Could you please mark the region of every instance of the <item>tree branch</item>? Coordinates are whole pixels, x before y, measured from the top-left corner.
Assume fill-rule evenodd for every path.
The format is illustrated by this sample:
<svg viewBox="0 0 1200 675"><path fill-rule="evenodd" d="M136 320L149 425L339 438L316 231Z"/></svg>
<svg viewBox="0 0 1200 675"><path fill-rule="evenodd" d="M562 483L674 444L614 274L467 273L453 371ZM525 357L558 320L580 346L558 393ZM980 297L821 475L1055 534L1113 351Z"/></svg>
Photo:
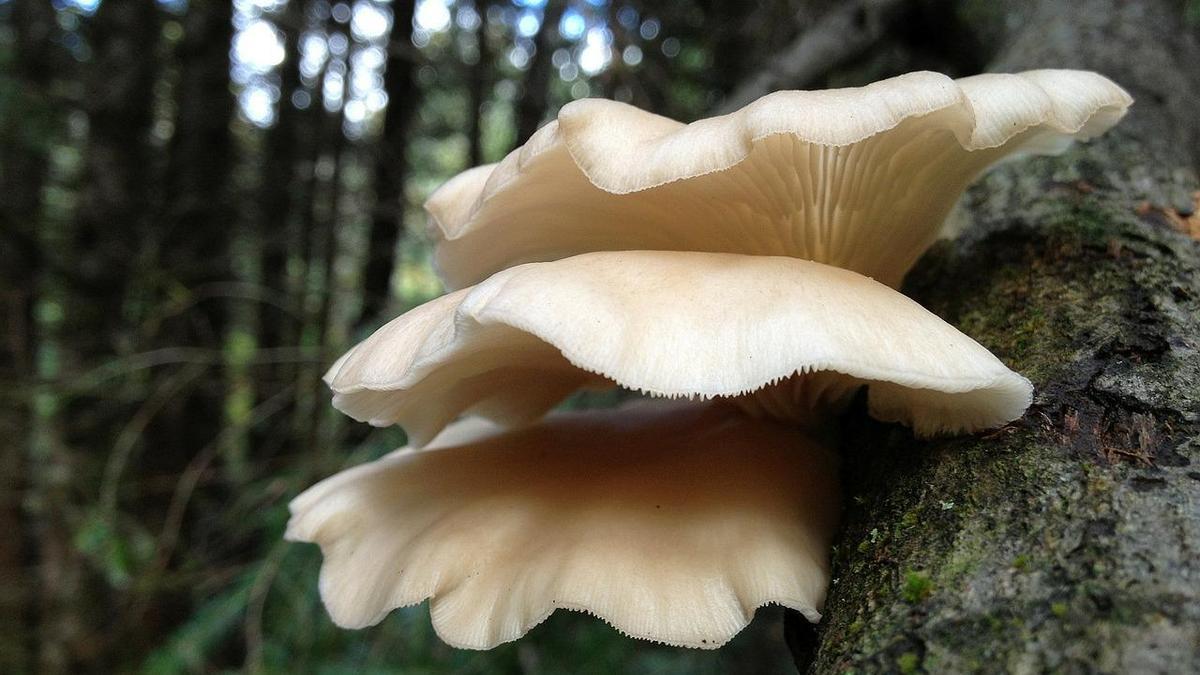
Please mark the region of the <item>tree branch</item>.
<svg viewBox="0 0 1200 675"><path fill-rule="evenodd" d="M749 77L726 98L716 112L721 115L732 112L764 95L780 89L802 88L830 70L858 56L880 40L886 33L888 21L906 4L908 0L856 0L838 5L824 15L798 37L780 54L768 62L763 70Z"/></svg>

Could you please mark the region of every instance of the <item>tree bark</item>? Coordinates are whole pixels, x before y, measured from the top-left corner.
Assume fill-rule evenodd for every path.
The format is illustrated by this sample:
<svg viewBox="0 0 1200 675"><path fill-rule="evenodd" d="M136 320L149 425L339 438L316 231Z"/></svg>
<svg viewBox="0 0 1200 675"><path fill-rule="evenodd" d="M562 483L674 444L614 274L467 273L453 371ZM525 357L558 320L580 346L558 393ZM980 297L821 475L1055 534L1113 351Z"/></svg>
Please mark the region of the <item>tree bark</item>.
<svg viewBox="0 0 1200 675"><path fill-rule="evenodd" d="M312 239L308 261L310 276L319 270L320 289L311 303L314 314L310 319L317 341L317 349L320 356L315 368L301 368L307 375L298 386L307 386L309 393L305 403L315 408L314 412L297 418L306 428L307 447L319 448L319 434L329 415L319 408L324 403L326 387L321 379L322 369L336 357L333 351L338 330L334 305L340 297L335 274L338 251L338 231L342 218L347 188L344 184L344 171L356 152L343 130L345 117L344 106L335 113L328 115L326 122L331 146L329 152L333 165L323 217L316 219L316 226L310 234ZM345 347L339 342L338 347Z"/></svg>
<svg viewBox="0 0 1200 675"><path fill-rule="evenodd" d="M967 226L958 240L935 246L910 276L905 289L923 304L975 338L1036 384L1035 403L1024 418L1001 430L975 437L921 443L899 428L871 421L860 409L845 422L843 474L846 510L834 560L833 581L815 653L796 648L798 662L813 672L1200 672L1200 340L1200 243L1183 232L1196 208L1200 52L1175 3L1091 0L1084 2L1041 2L986 19L1015 27L992 69L1010 71L1038 67L1088 68L1102 72L1129 89L1137 101L1127 119L1106 136L1061 156L1017 163L993 172L967 195Z"/></svg>
<svg viewBox="0 0 1200 675"><path fill-rule="evenodd" d="M149 227L146 221L155 187L150 132L154 119L154 84L158 75L156 60L143 57L145 52L156 47L160 20L155 0L132 0L119 3L102 3L95 16L90 31L94 45L94 56L85 76L85 107L88 117L88 137L83 178L76 215L75 250L78 255L79 277L73 290L81 302L69 310L69 328L79 328L76 338L90 337L86 344L80 341L86 355L109 355L127 336L131 318L121 313L125 290Z"/></svg>
<svg viewBox="0 0 1200 675"><path fill-rule="evenodd" d="M811 85L816 78L861 54L879 41L887 31L890 21L905 4L905 0L856 0L836 5L800 35L778 55L771 59L766 68L748 78L725 98L716 113L721 114L732 112L768 93L784 88L801 88Z"/></svg>
<svg viewBox="0 0 1200 675"><path fill-rule="evenodd" d="M297 162L309 154L315 132L309 120L320 117L320 82L319 78L310 105L314 110L299 110L293 102L294 94L310 94L302 82L300 70L300 40L305 28L307 2L289 0L278 23L284 37L286 58L280 69L280 98L276 122L265 134L260 184L257 197L258 211L256 215L261 264L261 284L270 293L281 299L292 312L283 312L272 303L261 303L258 311L259 345L273 348L296 342L299 307L287 301L291 299L288 266L289 253L299 247L292 245L301 238L299 213L304 204L303 182L297 177ZM272 369L271 381L277 384L287 379L288 367L281 365Z"/></svg>
<svg viewBox="0 0 1200 675"><path fill-rule="evenodd" d="M188 311L165 322L154 341L163 346L191 345L220 349L224 341L230 309L227 298L211 289L233 278L231 230L237 217L230 188L234 150L230 126L236 109L230 81L229 45L233 34L233 7L229 0L191 0L184 18L184 36L178 48L179 77L174 132L169 150L162 217L146 236L156 245L157 266L175 281L174 294L183 289L194 298ZM157 455L174 458L180 468L209 440L222 421L224 390L219 372L214 372L207 385L178 398L155 427L161 435ZM160 305L169 306L171 298L163 297ZM167 293L159 287L160 298Z"/></svg>
<svg viewBox="0 0 1200 675"><path fill-rule="evenodd" d="M558 33L558 29L567 5L567 0L547 0L543 10L542 20L534 40L535 50L524 78L521 96L517 103L517 124L516 147L523 145L540 126L547 112L552 61L552 53Z"/></svg>
<svg viewBox="0 0 1200 675"><path fill-rule="evenodd" d="M478 46L478 56L476 62L468 65L468 128L467 133L469 145L468 164L473 167L484 163L483 152L483 123L484 105L487 100L490 83L490 74L495 65L488 34L488 23L487 16L489 4L481 0L471 0L470 5L479 17L480 22L475 33Z"/></svg>
<svg viewBox="0 0 1200 675"><path fill-rule="evenodd" d="M102 3L86 28L94 55L82 72L84 104L89 130L70 241L41 249L56 267L42 271L58 286L64 286L63 319L54 329L64 372L92 366L130 349L142 316L127 304L127 292L149 229L149 212L157 186L150 133L154 119L154 85L158 75L157 61L143 57L156 49L160 32L159 9L155 0ZM98 583L75 537L81 520L77 497L86 488L88 454L77 450L108 442L113 434L112 418L122 413L121 402L105 399L103 394L70 398L56 381L45 388L55 412L41 415L40 425L55 424L53 442L43 438L30 445L27 474L26 511L36 549L38 672L70 672L82 663L94 660L103 643L103 628L87 617L102 615L107 586ZM49 341L43 332L38 340Z"/></svg>
<svg viewBox="0 0 1200 675"><path fill-rule="evenodd" d="M412 34L415 0L399 0L393 7L394 18L388 43L388 56L384 78L384 87L389 99L384 115L382 138L378 141L375 162L375 204L372 214L363 283L363 304L357 324L362 325L374 320L383 312L391 296L391 280L394 268L397 245L404 227L404 215L406 208L405 184L407 175L406 142L409 125L416 108L417 91L415 77L417 53L412 43Z"/></svg>
<svg viewBox="0 0 1200 675"><path fill-rule="evenodd" d="M34 310L41 258L39 230L42 224L42 195L47 175L50 138L60 123L48 90L60 56L52 40L56 25L55 11L49 4L32 0L18 0L12 7L10 20L16 45L11 66L19 92L0 125L0 227L0 321L5 327L0 338L0 381L7 383L0 398L0 431L8 441L0 448L0 531L10 533L0 545L0 672L24 672L31 670L33 607L32 580L26 559L37 546L25 530L22 508L27 454L33 437L36 338ZM27 120L35 120L32 134Z"/></svg>
<svg viewBox="0 0 1200 675"><path fill-rule="evenodd" d="M226 280L231 274L227 258L228 232L234 213L227 184L233 163L233 144L230 127L235 107L229 75L230 63L228 44L233 36L233 8L227 0L190 0L184 22L184 36L177 53L180 70L175 121L166 176L165 224L168 228L160 254L171 270L193 272L187 284Z"/></svg>

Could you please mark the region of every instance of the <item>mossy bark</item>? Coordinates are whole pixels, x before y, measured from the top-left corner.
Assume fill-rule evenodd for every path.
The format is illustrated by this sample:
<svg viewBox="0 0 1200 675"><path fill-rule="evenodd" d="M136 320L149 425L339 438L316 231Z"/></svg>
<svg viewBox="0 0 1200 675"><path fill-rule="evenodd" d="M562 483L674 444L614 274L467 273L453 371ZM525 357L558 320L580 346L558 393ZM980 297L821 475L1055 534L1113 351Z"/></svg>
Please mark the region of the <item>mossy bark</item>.
<svg viewBox="0 0 1200 675"><path fill-rule="evenodd" d="M1013 10L1003 21L1013 27L996 70L1050 67L1095 68L1127 87L1138 100L1129 118L1108 136L1058 157L1026 161L997 170L972 190L958 215L963 234L934 248L911 274L904 290L1032 379L1038 391L1025 418L1000 430L973 437L921 443L899 427L873 422L860 410L849 415L843 432L845 516L834 556L834 580L814 651L796 650L810 672L1200 672L1200 242L1184 232L1195 219L1197 141L1200 137L1200 55L1176 3L1098 1L1082 3L1048 2Z"/></svg>

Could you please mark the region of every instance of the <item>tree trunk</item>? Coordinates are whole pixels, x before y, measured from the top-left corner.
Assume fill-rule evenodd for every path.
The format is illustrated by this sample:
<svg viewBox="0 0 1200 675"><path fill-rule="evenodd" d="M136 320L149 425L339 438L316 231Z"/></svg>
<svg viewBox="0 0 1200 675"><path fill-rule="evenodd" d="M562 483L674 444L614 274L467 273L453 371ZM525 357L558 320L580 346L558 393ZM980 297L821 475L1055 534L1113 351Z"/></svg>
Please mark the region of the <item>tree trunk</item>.
<svg viewBox="0 0 1200 675"><path fill-rule="evenodd" d="M557 39L558 29L567 5L567 0L548 0L543 9L542 21L534 40L535 49L524 78L521 96L517 103L517 120L516 143L517 147L525 143L540 126L548 111L549 86L552 66L552 53Z"/></svg>
<svg viewBox="0 0 1200 675"><path fill-rule="evenodd" d="M55 322L52 336L39 331L38 341L56 343L64 374L93 366L132 348L134 333L142 318L127 303L127 291L149 228L149 208L157 188L150 134L154 118L154 86L158 73L156 61L142 55L156 50L160 33L159 8L155 0L102 3L87 28L94 55L83 71L83 105L87 114L88 134L71 240L41 249L52 264L41 272L52 280L38 286L64 287L61 322ZM120 403L103 395L68 397L64 382L49 382L43 390L48 412L38 412L39 423L54 439L36 439L29 448L25 502L30 531L38 546L36 551L38 671L45 673L71 672L78 664L95 660L104 643L104 627L88 618L102 615L107 588L87 565L76 535L82 522L77 496L90 490L86 465L93 458L80 449L109 443L116 425L112 421L123 413Z"/></svg>
<svg viewBox="0 0 1200 675"><path fill-rule="evenodd" d="M375 162L375 205L372 215L363 284L363 303L358 324L362 325L374 320L383 312L389 300L397 246L402 232L406 202L405 192L406 168L406 141L409 124L416 107L416 52L411 40L415 0L399 0L393 7L394 18L388 45L388 56L384 78L384 87L389 99L384 115L382 138L378 141Z"/></svg>
<svg viewBox="0 0 1200 675"><path fill-rule="evenodd" d="M468 128L467 133L469 145L468 162L469 166L478 166L484 163L483 153L483 123L484 105L487 100L490 83L490 70L495 67L493 54L489 44L487 16L489 5L482 0L471 0L470 5L479 17L480 22L475 32L478 45L478 54L476 62L468 65Z"/></svg>
<svg viewBox="0 0 1200 675"><path fill-rule="evenodd" d="M35 294L41 263L39 232L42 222L42 194L47 174L50 139L59 123L49 92L58 54L51 38L56 28L55 12L49 4L32 0L18 0L13 6L10 20L16 46L11 67L20 92L6 110L8 119L0 120L0 223L0 324L4 325L0 339L0 381L7 383L0 397L0 432L8 440L0 449L0 531L10 533L0 545L0 672L25 672L31 670L33 645L30 627L34 621L31 577L25 560L37 545L25 531L22 507L27 455L33 435L35 363ZM28 131L23 122L29 119L41 120L36 135Z"/></svg>
<svg viewBox="0 0 1200 675"><path fill-rule="evenodd" d="M315 133L308 121L312 118L320 119L320 112L299 110L292 99L296 95L310 95L301 80L299 61L301 36L306 26L306 1L289 0L278 22L284 37L286 59L280 67L280 98L276 122L265 134L260 183L257 196L258 212L255 219L260 224L257 232L261 264L261 284L278 302L261 302L258 313L259 344L265 348L294 344L298 333L299 307L291 302L288 261L294 242L301 238L299 213L304 204L303 182L297 178L297 162L308 154ZM269 380L276 385L288 379L290 369L282 364L272 368ZM309 106L321 110L319 77Z"/></svg>
<svg viewBox="0 0 1200 675"><path fill-rule="evenodd" d="M73 291L80 301L68 311L68 329L78 329L79 345L87 356L106 356L125 347L132 318L124 314L125 292L142 246L142 238L150 228L147 217L155 187L150 132L154 119L154 84L158 74L156 60L143 57L145 52L156 48L160 22L156 0L134 0L118 3L101 3L90 28L95 54L85 76L85 108L88 115L88 136L82 184L76 213L75 252L79 259L79 278Z"/></svg>
<svg viewBox="0 0 1200 675"><path fill-rule="evenodd" d="M728 93L717 111L720 115L732 112L773 91L790 88L808 88L820 76L860 55L878 42L887 30L896 28L892 23L907 3L902 0L854 0L835 5L783 50L769 60L767 67L750 77ZM718 54L734 52L737 40L728 40L724 50L718 42Z"/></svg>
<svg viewBox="0 0 1200 675"><path fill-rule="evenodd" d="M969 223L960 239L935 246L908 278L907 292L982 343L1036 384L1035 403L1023 419L999 431L974 437L920 443L899 428L871 421L859 410L845 424L843 472L846 512L834 559L833 582L815 653L793 650L810 672L1200 672L1200 340L1200 244L1180 230L1198 232L1196 150L1200 145L1200 52L1174 3L1091 0L1084 2L1047 2L988 20L1015 27L992 69L1010 71L1038 67L1089 68L1111 76L1138 99L1127 119L1108 135L1059 157L1020 162L996 171L967 195Z"/></svg>
<svg viewBox="0 0 1200 675"><path fill-rule="evenodd" d="M316 228L309 234L313 239L308 265L310 277L319 272L320 283L311 303L313 314L310 320L315 336L318 362L300 370L305 374L297 386L306 387L309 393L305 400L314 410L298 418L305 426L305 447L318 448L322 430L331 416L323 407L326 402L326 387L321 378L325 367L337 356L334 352L336 336L341 332L335 324L339 318L334 306L341 296L336 279L336 265L338 254L338 232L342 220L347 189L344 177L347 166L353 163L356 151L343 131L345 116L344 106L326 120L331 145L330 152L333 164L323 218L317 219ZM337 339L336 347L343 348L345 343Z"/></svg>
<svg viewBox="0 0 1200 675"><path fill-rule="evenodd" d="M183 345L221 349L226 333L230 308L226 295L217 289L233 277L231 231L237 218L228 181L233 169L233 139L229 128L236 108L230 81L229 43L233 34L233 8L229 0L191 0L184 21L184 36L178 48L179 77L175 129L168 156L162 218L146 237L155 239L157 266L174 280L173 294L183 288L191 297L188 311L165 321L154 342L164 347ZM178 471L213 437L223 420L224 391L222 374L215 369L202 386L177 398L146 434L160 442L149 441L158 459ZM170 299L160 287L161 305L169 306Z"/></svg>

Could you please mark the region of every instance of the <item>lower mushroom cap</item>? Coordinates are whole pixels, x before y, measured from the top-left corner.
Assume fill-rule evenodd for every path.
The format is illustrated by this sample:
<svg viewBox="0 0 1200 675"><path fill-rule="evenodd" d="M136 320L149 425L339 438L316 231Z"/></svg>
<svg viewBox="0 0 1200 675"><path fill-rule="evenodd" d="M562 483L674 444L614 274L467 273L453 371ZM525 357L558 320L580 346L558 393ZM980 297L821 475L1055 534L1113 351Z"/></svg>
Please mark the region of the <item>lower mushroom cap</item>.
<svg viewBox="0 0 1200 675"><path fill-rule="evenodd" d="M456 423L428 451L401 450L323 481L293 500L286 538L319 543L325 556L320 583L322 598L337 624L356 628L377 623L392 609L429 599L434 628L452 646L482 650L518 638L559 608L590 612L631 636L679 646L715 649L748 624L756 607L770 603L786 605L816 622L828 582L828 549L839 509L833 455L796 431L771 421L752 420L727 406L708 403L656 403L605 411L554 415L532 428L501 434L481 429L475 420Z"/></svg>
<svg viewBox="0 0 1200 675"><path fill-rule="evenodd" d="M391 322L339 360L327 374L337 408L356 418L382 424L401 423L418 446L462 412L476 412L513 425L533 421L575 389L611 380L630 389L667 397L731 397L756 391L794 375L823 371L845 375L840 386L824 388L835 399L842 398L846 388L869 384L869 406L875 416L912 425L919 434L971 430L1000 425L1020 416L1030 401L1031 385L975 342L901 293L853 272L794 258L687 252L629 251L592 253L546 263L527 264L498 273L480 285L444 296Z"/></svg>

